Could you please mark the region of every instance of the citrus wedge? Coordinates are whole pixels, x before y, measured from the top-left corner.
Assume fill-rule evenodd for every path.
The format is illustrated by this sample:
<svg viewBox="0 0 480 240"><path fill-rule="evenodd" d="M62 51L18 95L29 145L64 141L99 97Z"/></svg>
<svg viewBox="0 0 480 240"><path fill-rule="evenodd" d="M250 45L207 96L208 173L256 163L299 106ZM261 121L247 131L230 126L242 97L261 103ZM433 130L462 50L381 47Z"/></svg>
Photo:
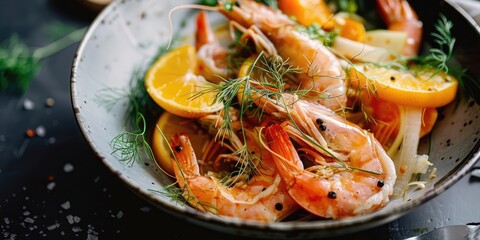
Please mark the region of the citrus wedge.
<svg viewBox="0 0 480 240"><path fill-rule="evenodd" d="M379 98L388 101L401 105L417 107L440 107L448 104L455 99L458 86L458 82L456 78L451 75L444 72L435 73L432 71L425 71L414 73L406 71L398 70L392 68L380 67L370 64L357 64L353 70L349 73L352 80L358 79L359 83L371 89L373 88Z"/></svg>
<svg viewBox="0 0 480 240"><path fill-rule="evenodd" d="M209 135L196 124L193 119L183 118L172 114L168 112L164 112L158 120L152 136L152 150L158 164L169 174L174 175L172 164L171 150L170 150L168 142L175 133L185 133L188 135L194 149L196 156L202 156L201 151L209 141ZM162 136L162 132L165 137Z"/></svg>
<svg viewBox="0 0 480 240"><path fill-rule="evenodd" d="M147 72L145 80L145 84L147 91L154 101L161 107L167 111L178 116L189 118L196 118L222 109L223 105L219 103L213 103L215 96L214 92L205 91L210 83L202 76L196 74L197 61L196 58L196 51L194 47L190 45L187 45L177 48L163 55L151 66ZM204 93L199 94L202 90Z"/></svg>
<svg viewBox="0 0 480 240"><path fill-rule="evenodd" d="M284 13L289 16L295 18L301 25L308 26L315 23L325 29L331 29L333 26L333 21L330 21L333 15L325 1L315 0L278 0L278 8Z"/></svg>

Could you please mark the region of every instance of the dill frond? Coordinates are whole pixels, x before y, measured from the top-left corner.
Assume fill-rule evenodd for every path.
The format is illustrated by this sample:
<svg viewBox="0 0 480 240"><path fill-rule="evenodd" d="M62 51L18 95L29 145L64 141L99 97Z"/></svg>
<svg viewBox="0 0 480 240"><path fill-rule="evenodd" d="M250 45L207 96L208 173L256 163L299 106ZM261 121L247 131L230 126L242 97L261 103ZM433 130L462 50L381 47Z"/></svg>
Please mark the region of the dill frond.
<svg viewBox="0 0 480 240"><path fill-rule="evenodd" d="M45 46L33 50L26 45L16 34L11 35L9 39L5 40L0 46L0 91L4 91L8 89L12 89L19 90L21 94L27 90L31 82L41 68L41 60L54 54L62 50L72 44L81 40L87 28L82 28L72 32L57 40Z"/></svg>
<svg viewBox="0 0 480 240"><path fill-rule="evenodd" d="M177 183L176 182L166 186L160 190L150 189L150 191L167 197L173 200L183 206L188 204L188 202L182 195L182 189L178 187Z"/></svg>
<svg viewBox="0 0 480 240"><path fill-rule="evenodd" d="M30 50L20 39L15 33L0 46L0 91L4 91L10 88L15 87L22 92L26 91L31 81L36 75L39 69L40 69L39 60L33 57Z"/></svg>
<svg viewBox="0 0 480 240"><path fill-rule="evenodd" d="M437 22L434 27L436 31L432 32L431 35L433 39L433 42L437 44L437 47L432 47L429 51L428 55L417 57L411 60L416 63L417 67L435 69L436 73L440 71L449 72L448 62L451 58L453 54L454 47L456 40L451 34L451 30L453 26L453 23L447 19L445 15L440 14Z"/></svg>
<svg viewBox="0 0 480 240"><path fill-rule="evenodd" d="M126 161L131 167L135 161L140 161L147 162L152 160L154 157L153 152L146 138L147 128L146 122L144 117L142 113L137 113L137 122L139 122L136 129L129 131L125 130L118 135L112 139L111 143L112 151L112 155L118 154L120 161Z"/></svg>
<svg viewBox="0 0 480 240"><path fill-rule="evenodd" d="M431 33L434 43L438 46L429 49L429 55L414 58L410 60L415 64L414 70L419 71L423 71L426 69L434 69L433 75L441 71L452 74L459 81L459 91L468 98L472 98L475 102L480 104L480 97L477 92L480 92L480 82L474 78L466 74L467 70L463 69L458 69L460 66L453 66L450 62L453 56L454 48L456 41L456 39L452 36L451 31L453 27L453 23L447 19L445 15L440 14L437 22L434 27L436 31ZM456 99L460 99L463 95L458 94Z"/></svg>
<svg viewBox="0 0 480 240"><path fill-rule="evenodd" d="M121 161L126 161L130 166L137 161L143 162L155 160L151 147L148 142L148 130L163 111L151 98L146 89L144 83L144 70L138 68L134 70L130 79L128 88L117 88L107 87L97 92L94 101L99 105L104 107L107 111L111 111L116 105L126 102L125 119L125 123L124 130L111 140L112 154L116 154ZM160 55L166 51L162 47L158 54Z"/></svg>
<svg viewBox="0 0 480 240"><path fill-rule="evenodd" d="M328 32L324 30L317 24L314 23L309 26L305 27L301 25L296 26L296 30L304 34L309 37L309 38L318 40L328 47L332 47L335 41L335 39L338 35L338 33L334 31Z"/></svg>

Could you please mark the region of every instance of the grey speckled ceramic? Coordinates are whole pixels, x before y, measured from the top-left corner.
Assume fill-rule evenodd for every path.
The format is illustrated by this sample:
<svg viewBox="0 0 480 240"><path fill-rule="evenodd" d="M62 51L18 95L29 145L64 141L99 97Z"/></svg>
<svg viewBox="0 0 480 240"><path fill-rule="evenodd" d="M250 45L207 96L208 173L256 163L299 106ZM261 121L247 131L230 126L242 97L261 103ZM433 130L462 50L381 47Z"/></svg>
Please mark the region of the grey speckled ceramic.
<svg viewBox="0 0 480 240"><path fill-rule="evenodd" d="M105 88L129 88L130 76L138 69L145 69L157 52L158 47L165 44L169 38L169 26L167 17L170 7L191 1L124 0L115 1L104 10L92 24L80 46L73 65L71 81L72 103L79 126L93 149L104 163L131 189L165 211L208 228L246 236L278 238L308 238L338 235L373 227L396 219L444 191L462 177L479 158L480 120L480 106L471 101L463 101L457 106L451 105L441 110L440 120L433 130L432 149L430 158L437 168L437 178L430 182L424 190L418 191L410 195L408 201L398 199L390 202L384 209L369 215L339 220L320 220L305 222L282 222L270 224L259 224L230 219L204 214L186 206L182 206L151 190L158 190L172 181L153 164L146 165L137 163L130 165L112 155L111 140L124 129L126 102L118 102L110 111L96 102L97 94ZM427 40L437 13L441 10L454 24L453 34L457 39L456 60L470 70L469 74L480 80L480 28L466 14L463 10L450 1L414 1L414 6L424 22ZM185 35L192 30L191 12L182 9L173 15L174 28L176 32ZM427 152L428 142L423 140L420 151ZM185 18L186 28L179 27Z"/></svg>

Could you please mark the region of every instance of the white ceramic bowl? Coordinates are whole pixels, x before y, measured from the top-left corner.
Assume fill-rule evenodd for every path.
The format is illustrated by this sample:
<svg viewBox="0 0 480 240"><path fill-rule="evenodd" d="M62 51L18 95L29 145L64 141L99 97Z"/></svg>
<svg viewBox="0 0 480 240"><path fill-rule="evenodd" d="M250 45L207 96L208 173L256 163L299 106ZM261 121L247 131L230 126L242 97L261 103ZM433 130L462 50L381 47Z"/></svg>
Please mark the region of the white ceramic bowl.
<svg viewBox="0 0 480 240"><path fill-rule="evenodd" d="M453 104L441 110L441 117L432 133L432 150L430 159L438 169L437 178L430 182L425 189L411 194L407 202L400 199L391 201L386 207L372 214L339 220L319 220L300 222L281 222L269 224L252 223L209 215L197 211L190 207L180 205L166 197L150 190L159 190L173 181L153 164L144 164L123 162L113 155L110 143L114 137L124 130L126 115L126 99L118 101L114 107L108 110L96 101L100 92L107 88L131 88L130 81L132 74L139 69L145 69L155 57L159 46L164 46L169 39L170 28L167 19L168 11L172 6L192 2L181 0L162 1L152 0L124 0L114 2L101 12L89 29L80 46L73 64L71 82L71 92L74 111L79 125L85 137L104 164L122 180L131 189L165 211L208 228L248 236L278 238L307 238L331 236L349 233L383 224L396 219L444 191L464 175L479 158L480 120L480 106L472 101L462 102L457 106ZM468 73L480 80L480 41L479 28L465 12L450 1L416 1L414 5L425 25L425 29L430 29L437 12L441 10L454 24L453 33L457 39L455 58L464 66L472 70ZM173 16L174 30L184 37L193 31L192 12L187 10L176 11ZM423 140L420 151L426 152L429 143ZM181 28L183 19L186 26Z"/></svg>

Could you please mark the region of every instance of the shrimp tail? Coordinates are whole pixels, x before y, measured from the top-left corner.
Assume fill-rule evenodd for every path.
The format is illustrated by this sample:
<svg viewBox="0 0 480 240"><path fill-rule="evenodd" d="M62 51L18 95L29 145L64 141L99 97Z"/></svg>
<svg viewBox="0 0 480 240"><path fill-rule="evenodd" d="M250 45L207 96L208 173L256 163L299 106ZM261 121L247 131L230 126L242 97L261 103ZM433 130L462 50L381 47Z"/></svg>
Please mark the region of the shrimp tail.
<svg viewBox="0 0 480 240"><path fill-rule="evenodd" d="M275 161L277 169L282 177L287 183L293 180L295 174L301 172L303 168L303 164L300 159L296 150L289 138L287 134L281 126L277 124L273 124L266 129L266 136L268 143L268 145L272 152L270 152L274 155L274 159L278 159L281 161Z"/></svg>

